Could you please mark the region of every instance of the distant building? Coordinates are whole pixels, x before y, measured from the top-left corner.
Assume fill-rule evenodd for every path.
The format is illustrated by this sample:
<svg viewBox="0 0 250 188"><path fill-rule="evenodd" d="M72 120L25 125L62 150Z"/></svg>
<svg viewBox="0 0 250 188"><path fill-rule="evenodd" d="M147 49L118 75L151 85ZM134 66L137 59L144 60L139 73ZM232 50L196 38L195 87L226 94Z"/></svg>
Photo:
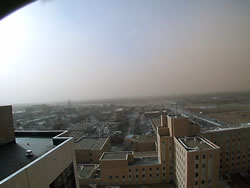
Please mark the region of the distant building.
<svg viewBox="0 0 250 188"><path fill-rule="evenodd" d="M125 115L125 112L123 108L117 108L115 111L115 116L116 120L120 121L124 119Z"/></svg>
<svg viewBox="0 0 250 188"><path fill-rule="evenodd" d="M2 106L0 109L0 163L0 188L12 188L16 187L25 188L58 188L64 187L79 188L79 183L76 175L77 173L77 168L75 159L75 155L73 151L73 143L72 138L68 137L68 131L18 131L14 132L12 116L12 106Z"/></svg>
<svg viewBox="0 0 250 188"><path fill-rule="evenodd" d="M156 118L160 116L160 111L152 111L148 112L145 112L144 115L145 117L150 118Z"/></svg>

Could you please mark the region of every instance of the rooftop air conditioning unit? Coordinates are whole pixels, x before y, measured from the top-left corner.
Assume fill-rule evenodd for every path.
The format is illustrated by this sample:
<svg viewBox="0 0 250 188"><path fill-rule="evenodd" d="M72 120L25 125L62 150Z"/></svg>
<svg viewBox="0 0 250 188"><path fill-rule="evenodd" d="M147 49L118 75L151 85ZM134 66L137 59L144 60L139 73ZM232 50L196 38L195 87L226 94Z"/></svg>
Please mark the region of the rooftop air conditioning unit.
<svg viewBox="0 0 250 188"><path fill-rule="evenodd" d="M26 157L32 157L33 155L32 150L26 150Z"/></svg>

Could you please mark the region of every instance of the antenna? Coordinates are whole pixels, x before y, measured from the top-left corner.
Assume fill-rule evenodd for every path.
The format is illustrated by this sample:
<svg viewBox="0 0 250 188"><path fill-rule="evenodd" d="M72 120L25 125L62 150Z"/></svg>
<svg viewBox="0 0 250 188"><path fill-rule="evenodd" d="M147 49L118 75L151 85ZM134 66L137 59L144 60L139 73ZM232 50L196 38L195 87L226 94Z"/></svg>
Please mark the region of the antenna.
<svg viewBox="0 0 250 188"><path fill-rule="evenodd" d="M68 107L70 110L70 100L68 100Z"/></svg>
<svg viewBox="0 0 250 188"><path fill-rule="evenodd" d="M68 102L68 113L71 114L70 104L71 106L70 102L71 103L69 99Z"/></svg>

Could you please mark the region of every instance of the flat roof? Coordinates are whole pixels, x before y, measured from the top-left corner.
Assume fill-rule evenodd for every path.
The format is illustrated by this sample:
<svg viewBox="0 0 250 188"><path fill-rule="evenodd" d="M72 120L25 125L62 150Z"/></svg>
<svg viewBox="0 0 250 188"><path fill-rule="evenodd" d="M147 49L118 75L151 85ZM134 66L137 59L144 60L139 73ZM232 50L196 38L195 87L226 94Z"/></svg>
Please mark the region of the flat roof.
<svg viewBox="0 0 250 188"><path fill-rule="evenodd" d="M114 111L118 112L119 111L123 111L125 109L121 108L118 108Z"/></svg>
<svg viewBox="0 0 250 188"><path fill-rule="evenodd" d="M108 139L107 137L103 138L99 137L83 137L79 139L74 143L74 148L77 149L85 149L96 150L100 150L104 144L107 140Z"/></svg>
<svg viewBox="0 0 250 188"><path fill-rule="evenodd" d="M95 170L96 166L97 165L77 165L78 175L80 178L89 179L92 175Z"/></svg>
<svg viewBox="0 0 250 188"><path fill-rule="evenodd" d="M144 157L150 157L155 156L153 157L158 157L158 152L156 151L147 151L145 152L134 152L134 156L135 158Z"/></svg>
<svg viewBox="0 0 250 188"><path fill-rule="evenodd" d="M127 155L129 154L133 154L132 153L131 151L122 151L120 152L104 152L101 158L101 160L125 160L127 159Z"/></svg>
<svg viewBox="0 0 250 188"><path fill-rule="evenodd" d="M72 137L73 137L73 141L75 142L86 133L83 133L86 131L82 130L70 130L69 132L69 136Z"/></svg>
<svg viewBox="0 0 250 188"><path fill-rule="evenodd" d="M158 157L144 157L140 158L135 158L135 160L133 164L131 165L151 165L160 164L159 159L158 161Z"/></svg>
<svg viewBox="0 0 250 188"><path fill-rule="evenodd" d="M167 116L171 117L172 118L185 118L182 114L176 113L178 114L168 114Z"/></svg>
<svg viewBox="0 0 250 188"><path fill-rule="evenodd" d="M201 132L203 133L218 132L229 131L236 130L245 129L249 129L250 127L250 126L246 126L242 125L244 126L233 127L229 127L221 128L220 127L204 131L205 132Z"/></svg>
<svg viewBox="0 0 250 188"><path fill-rule="evenodd" d="M1 166L0 175L0 181L4 179L10 175L28 164L53 148L53 142L52 137L32 137L24 136L22 137L16 137L16 143L12 143L6 144L0 147L0 168ZM26 157L26 150L32 150L33 156L31 157Z"/></svg>
<svg viewBox="0 0 250 188"><path fill-rule="evenodd" d="M152 124L156 127L160 127L161 126L161 122L160 118L151 118L151 120Z"/></svg>
<svg viewBox="0 0 250 188"><path fill-rule="evenodd" d="M184 146L184 149L185 147L187 151L192 151L205 150L215 148L214 146L201 137L195 136L193 137L186 137L178 138L179 142Z"/></svg>
<svg viewBox="0 0 250 188"><path fill-rule="evenodd" d="M158 113L160 113L160 111L147 111L149 112L145 112L145 114Z"/></svg>
<svg viewBox="0 0 250 188"><path fill-rule="evenodd" d="M154 142L156 139L156 135L155 134L153 135L142 135L134 138L139 142Z"/></svg>

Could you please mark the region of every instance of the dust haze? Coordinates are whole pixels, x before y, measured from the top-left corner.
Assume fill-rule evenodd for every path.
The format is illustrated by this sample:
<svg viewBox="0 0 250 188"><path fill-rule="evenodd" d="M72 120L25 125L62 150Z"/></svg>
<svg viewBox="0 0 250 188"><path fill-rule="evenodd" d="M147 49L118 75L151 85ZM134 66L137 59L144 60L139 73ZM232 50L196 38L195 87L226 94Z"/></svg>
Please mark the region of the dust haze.
<svg viewBox="0 0 250 188"><path fill-rule="evenodd" d="M142 1L129 1L126 6L114 1L109 1L105 4L99 3L89 5L85 2L85 9L93 8L94 12L75 20L67 17L58 18L68 23L61 23L52 27L48 21L34 15L38 21L33 28L39 27L39 18L42 24L48 24L46 28L32 30L33 36L32 41L24 45L26 51L19 54L18 59L7 58L6 62L10 64L8 72L1 72L0 81L3 90L0 103L13 102L21 103L25 102L56 101L69 99L74 100L144 96L159 96L181 94L198 94L218 92L250 91L250 21L250 3L245 1L231 1L188 3L173 3L161 1L152 7L150 3L142 3ZM32 9L36 10L36 4L21 11L25 12ZM58 1L53 1L41 7L53 6ZM82 16L76 9L77 17ZM58 16L62 16L58 7ZM57 28L62 31L55 34ZM75 7L70 7L73 11ZM112 6L107 5L109 2ZM51 19L55 22L59 21Z"/></svg>

